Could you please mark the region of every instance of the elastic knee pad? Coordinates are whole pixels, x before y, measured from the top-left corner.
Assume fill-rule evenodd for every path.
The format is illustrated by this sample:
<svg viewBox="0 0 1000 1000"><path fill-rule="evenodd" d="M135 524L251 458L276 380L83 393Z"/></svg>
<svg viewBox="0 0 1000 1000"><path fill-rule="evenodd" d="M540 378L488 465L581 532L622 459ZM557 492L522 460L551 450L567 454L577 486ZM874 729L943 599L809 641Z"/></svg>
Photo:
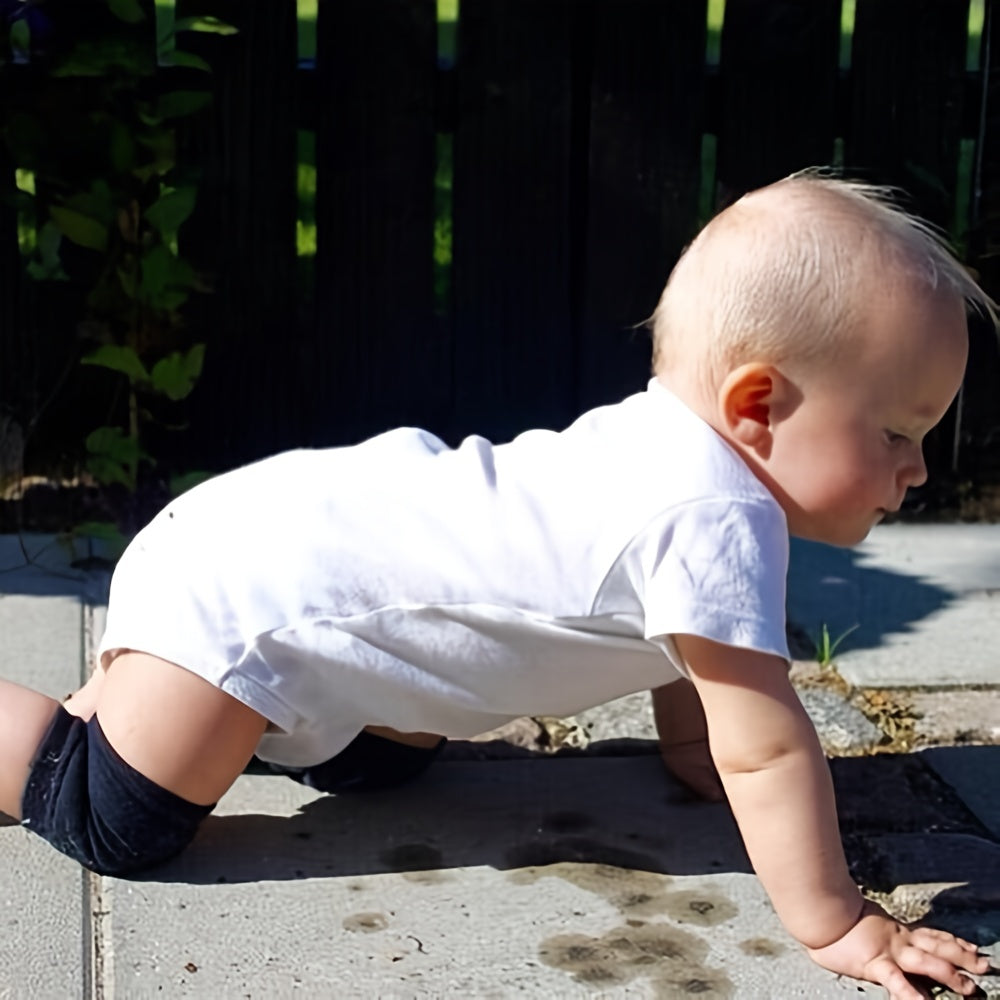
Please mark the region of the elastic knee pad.
<svg viewBox="0 0 1000 1000"><path fill-rule="evenodd" d="M442 738L435 747L425 748L406 745L362 730L347 747L334 757L322 763L304 768L285 768L270 764L271 769L284 774L318 791L337 794L372 791L392 788L414 779L431 765L448 740Z"/></svg>
<svg viewBox="0 0 1000 1000"><path fill-rule="evenodd" d="M38 750L22 799L22 825L46 839L52 846L98 874L124 876L166 860L181 851L190 842L200 822L214 807L193 804L156 784L126 763L109 744L95 716L87 723L60 707Z"/></svg>

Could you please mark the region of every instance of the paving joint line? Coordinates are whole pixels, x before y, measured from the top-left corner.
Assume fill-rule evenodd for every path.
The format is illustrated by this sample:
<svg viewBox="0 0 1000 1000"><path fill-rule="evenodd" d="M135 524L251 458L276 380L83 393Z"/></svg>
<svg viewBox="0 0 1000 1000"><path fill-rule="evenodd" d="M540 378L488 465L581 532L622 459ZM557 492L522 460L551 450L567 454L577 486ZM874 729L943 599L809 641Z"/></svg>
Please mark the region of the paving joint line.
<svg viewBox="0 0 1000 1000"><path fill-rule="evenodd" d="M113 958L113 941L111 929L111 901L102 876L84 869L82 873L83 917L82 937L83 963L82 995L87 1000L113 1000L114 994ZM80 682L85 683L95 662L98 637L96 633L95 604L99 601L100 583L88 573L81 596L81 649Z"/></svg>

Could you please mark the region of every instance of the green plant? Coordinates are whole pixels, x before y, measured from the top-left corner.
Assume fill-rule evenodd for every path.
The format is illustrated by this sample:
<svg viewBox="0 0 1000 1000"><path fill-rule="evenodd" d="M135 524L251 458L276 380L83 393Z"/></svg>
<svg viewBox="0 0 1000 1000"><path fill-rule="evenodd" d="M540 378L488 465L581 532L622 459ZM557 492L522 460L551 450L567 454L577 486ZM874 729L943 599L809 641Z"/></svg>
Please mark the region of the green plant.
<svg viewBox="0 0 1000 1000"><path fill-rule="evenodd" d="M37 38L18 33L17 46L28 51L31 85L11 101L3 136L10 160L18 170L21 216L34 222L34 239L24 239L28 274L40 283L72 281L85 291L78 337L88 345L79 362L114 374L108 421L85 435L86 469L100 484L119 484L135 492L141 463L153 461L145 445L147 426L184 427L183 413L175 406L191 393L201 372L206 347L186 330L183 311L191 293L209 291L207 283L179 250L178 233L196 205L198 176L178 157L178 123L208 106L212 95L205 89L178 86L166 66L182 67L188 80L211 68L201 58L176 48L176 33L192 30L230 34L234 29L213 18L178 18L152 46L151 5L134 0L106 0L102 5L49 4L42 8L50 17Z"/></svg>
<svg viewBox="0 0 1000 1000"><path fill-rule="evenodd" d="M825 670L832 668L834 656L844 639L858 628L856 624L847 629L836 638L832 640L826 623L822 623L819 638L815 642L815 652L816 660L820 667Z"/></svg>

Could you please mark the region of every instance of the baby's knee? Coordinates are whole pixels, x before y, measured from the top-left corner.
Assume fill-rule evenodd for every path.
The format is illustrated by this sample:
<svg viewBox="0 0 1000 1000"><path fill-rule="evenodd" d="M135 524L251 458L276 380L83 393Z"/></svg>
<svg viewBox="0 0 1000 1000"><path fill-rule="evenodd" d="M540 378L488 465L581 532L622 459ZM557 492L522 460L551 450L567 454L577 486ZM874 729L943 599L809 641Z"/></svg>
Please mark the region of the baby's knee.
<svg viewBox="0 0 1000 1000"><path fill-rule="evenodd" d="M22 799L22 824L86 867L104 875L128 875L164 861L180 852L190 842L202 820L213 807L193 804L154 783L125 762L109 744L95 716L86 722L60 708L37 752Z"/></svg>

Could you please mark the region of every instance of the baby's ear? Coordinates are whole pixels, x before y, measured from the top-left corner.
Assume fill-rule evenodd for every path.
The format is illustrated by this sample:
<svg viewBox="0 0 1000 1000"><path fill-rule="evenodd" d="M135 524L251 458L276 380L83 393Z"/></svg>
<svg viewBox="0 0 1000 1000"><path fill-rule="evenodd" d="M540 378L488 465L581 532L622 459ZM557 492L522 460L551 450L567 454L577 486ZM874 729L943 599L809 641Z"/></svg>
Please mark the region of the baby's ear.
<svg viewBox="0 0 1000 1000"><path fill-rule="evenodd" d="M727 375L719 390L719 407L728 435L736 442L754 450L765 449L769 446L772 420L772 407L783 376L772 366L759 363L750 363L739 366Z"/></svg>

